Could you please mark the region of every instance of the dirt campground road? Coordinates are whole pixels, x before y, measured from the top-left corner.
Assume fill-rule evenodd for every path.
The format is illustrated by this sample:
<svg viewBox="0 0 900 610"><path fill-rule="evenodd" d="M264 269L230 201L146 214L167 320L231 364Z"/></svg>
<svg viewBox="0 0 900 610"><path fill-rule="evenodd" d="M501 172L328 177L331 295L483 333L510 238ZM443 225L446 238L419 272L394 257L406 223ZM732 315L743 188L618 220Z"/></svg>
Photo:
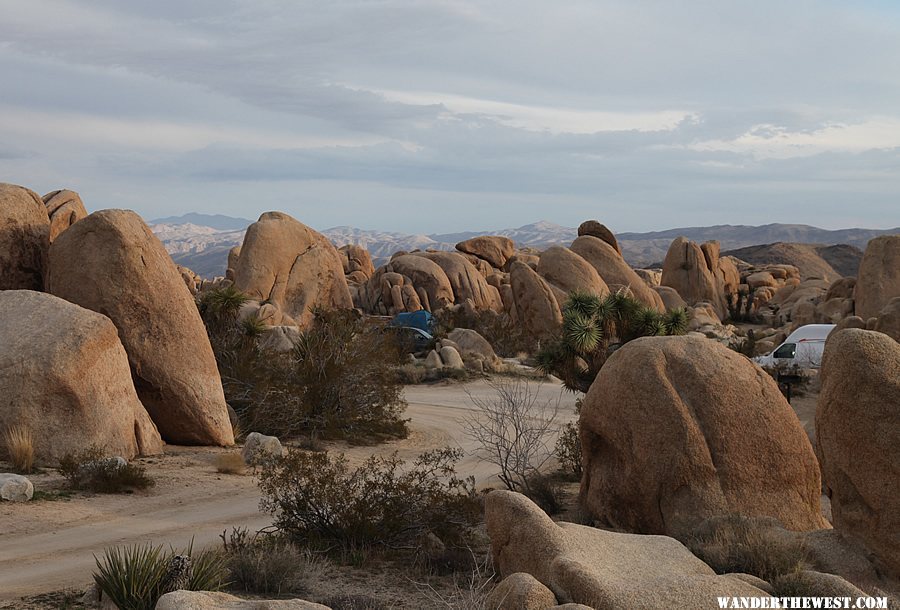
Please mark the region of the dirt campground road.
<svg viewBox="0 0 900 610"><path fill-rule="evenodd" d="M259 529L271 524L270 516L258 512L260 495L253 475L219 475L214 466L215 455L238 449L168 447L165 456L140 460L157 483L150 491L126 495L75 495L20 504L0 503L0 608L13 608L17 598L70 588L77 589L86 587L95 566L93 557L109 547L146 542L183 548L193 539L196 547L219 543L219 535L235 526ZM409 405L406 415L412 421L410 438L374 447L351 447L332 443L330 450L344 451L353 462L360 462L373 453L386 454L397 451L402 458L414 457L423 451L450 445L461 447L466 455L457 467L459 474L474 475L480 486L490 485L495 471L476 457L474 444L464 435L463 421L473 410L469 395L488 397L494 392L485 380L466 384L452 383L408 387L404 392ZM539 386L539 404L548 409L559 402L560 424L574 417L574 397L549 381ZM64 488L64 481L53 470L31 477L37 491L50 492Z"/></svg>

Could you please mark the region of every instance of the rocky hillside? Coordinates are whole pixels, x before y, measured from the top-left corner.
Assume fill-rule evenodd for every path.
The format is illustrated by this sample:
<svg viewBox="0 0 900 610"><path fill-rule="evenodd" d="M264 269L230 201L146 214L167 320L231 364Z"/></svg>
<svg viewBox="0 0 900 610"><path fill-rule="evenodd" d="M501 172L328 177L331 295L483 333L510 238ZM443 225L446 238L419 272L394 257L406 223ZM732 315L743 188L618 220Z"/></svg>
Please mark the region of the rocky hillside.
<svg viewBox="0 0 900 610"><path fill-rule="evenodd" d="M831 269L825 271L840 276L853 275L860 259L857 250L820 248L841 244L863 249L869 240L878 235L900 232L900 228L887 230L851 229L831 231L805 225L770 224L761 226L725 225L706 227L691 227L644 233L622 233L617 236L624 258L634 267L660 266L673 239L679 235L698 242L719 239L723 250L741 249L760 244L790 243L819 244L816 256L823 258ZM571 243L577 236L577 229L542 221L513 229L424 235L359 229L347 226L335 227L322 232L338 246L352 244L362 246L368 250L376 266L384 263L394 252L420 249L453 250L456 243L481 235L496 235L510 238L520 248L546 249L551 246ZM242 242L244 229L253 221L225 216L190 213L183 216L163 218L151 222L151 227L164 244L176 263L190 268L201 276L210 277L224 274L228 250ZM781 262L777 253L759 255L767 258L762 264ZM727 252L743 259L739 254Z"/></svg>
<svg viewBox="0 0 900 610"><path fill-rule="evenodd" d="M723 255L729 255L755 265L789 264L798 267L802 279L820 278L830 282L842 277L856 277L864 251L854 246L843 244L826 246L826 245L780 242L771 244L757 245L726 251Z"/></svg>

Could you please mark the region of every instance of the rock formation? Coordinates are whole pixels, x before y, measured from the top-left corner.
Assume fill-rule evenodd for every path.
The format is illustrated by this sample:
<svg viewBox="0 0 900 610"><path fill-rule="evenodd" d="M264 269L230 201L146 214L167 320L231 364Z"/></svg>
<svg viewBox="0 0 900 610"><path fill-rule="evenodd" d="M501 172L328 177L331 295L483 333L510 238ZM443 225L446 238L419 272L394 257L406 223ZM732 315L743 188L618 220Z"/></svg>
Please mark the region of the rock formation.
<svg viewBox="0 0 900 610"><path fill-rule="evenodd" d="M234 442L216 362L205 328L193 299L176 267L162 245L136 213L123 210L104 210L90 215L60 234L49 250L48 291L55 295L109 317L116 326L128 356L137 393L165 441L175 444L197 444L228 445Z"/></svg>
<svg viewBox="0 0 900 610"><path fill-rule="evenodd" d="M284 320L283 324L307 327L313 319L312 309L316 307L347 309L354 307L346 281L341 256L328 239L286 214L279 212L266 212L248 228L234 270L234 286L253 299L268 302L279 308L291 320Z"/></svg>
<svg viewBox="0 0 900 610"><path fill-rule="evenodd" d="M900 344L882 333L856 329L848 329L832 333L826 344L821 373L822 385L815 418L818 455L827 494L831 499L834 526L839 531L860 540L891 568L895 575L900 575L900 473Z"/></svg>
<svg viewBox="0 0 900 610"><path fill-rule="evenodd" d="M156 428L138 398L133 385L127 356L114 325L107 317L48 294L22 290L0 291L0 430L15 425L25 426L33 435L36 460L41 464L54 465L66 454L83 451L92 445L101 446L110 454L127 457L160 453L162 442Z"/></svg>
<svg viewBox="0 0 900 610"><path fill-rule="evenodd" d="M24 289L29 290L42 290L44 286L44 279L47 250L49 246L50 222L45 206L37 194L25 188L9 184L0 183L0 290Z"/></svg>
<svg viewBox="0 0 900 610"><path fill-rule="evenodd" d="M664 311L664 305L661 297L638 276L624 260L614 247L600 238L590 235L584 235L579 237L572 243L571 250L592 265L612 292L621 289L628 289L641 303L658 311Z"/></svg>
<svg viewBox="0 0 900 610"><path fill-rule="evenodd" d="M562 323L562 318L560 306L554 293L546 281L527 265L516 261L511 267L510 278L516 313L520 322L533 336L542 337L553 334Z"/></svg>
<svg viewBox="0 0 900 610"><path fill-rule="evenodd" d="M815 456L804 430L772 378L742 356L717 343L699 336L641 338L628 343L610 356L585 398L581 413L581 438L585 470L580 494L587 509L605 525L638 533L667 534L683 540L697 523L710 516L733 513L775 517L792 530L810 530L828 526L819 508L820 476Z"/></svg>
<svg viewBox="0 0 900 610"><path fill-rule="evenodd" d="M855 314L865 319L877 316L890 300L900 295L900 235L876 237L869 242L860 265L854 293L855 303Z"/></svg>
<svg viewBox="0 0 900 610"><path fill-rule="evenodd" d="M50 230L49 239L51 243L61 233L74 223L86 217L87 213L83 203L78 193L68 190L58 190L47 194L43 198L50 220Z"/></svg>
<svg viewBox="0 0 900 610"><path fill-rule="evenodd" d="M491 267L499 269L503 268L507 261L515 253L515 246L512 240L506 237L498 236L479 236L456 244L456 249L464 253L473 255L489 263Z"/></svg>
<svg viewBox="0 0 900 610"><path fill-rule="evenodd" d="M537 273L552 285L557 287L567 294L576 291L587 292L601 296L609 294L609 289L604 281L593 267L584 259L567 248L554 246L541 253L537 269Z"/></svg>

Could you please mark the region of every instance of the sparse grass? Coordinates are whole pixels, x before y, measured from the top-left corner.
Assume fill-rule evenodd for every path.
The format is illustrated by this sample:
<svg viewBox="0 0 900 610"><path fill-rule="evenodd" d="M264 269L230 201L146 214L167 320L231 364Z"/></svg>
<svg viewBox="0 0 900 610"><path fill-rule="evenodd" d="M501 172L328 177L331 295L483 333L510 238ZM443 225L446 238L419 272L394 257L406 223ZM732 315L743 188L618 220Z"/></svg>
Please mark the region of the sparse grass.
<svg viewBox="0 0 900 610"><path fill-rule="evenodd" d="M218 454L215 458L215 465L217 472L224 474L231 474L238 475L243 474L246 470L246 464L240 453L231 452Z"/></svg>
<svg viewBox="0 0 900 610"><path fill-rule="evenodd" d="M365 595L341 595L330 597L320 602L334 610L389 610L391 606L387 606L376 598Z"/></svg>
<svg viewBox="0 0 900 610"><path fill-rule="evenodd" d="M771 527L761 526L748 519L733 515L717 525L712 536L698 536L689 545L694 554L708 564L719 574L738 572L747 573L772 583L785 576L796 573L807 561L807 552L803 544L799 539L781 536Z"/></svg>
<svg viewBox="0 0 900 610"><path fill-rule="evenodd" d="M60 461L59 471L66 479L72 488L100 493L130 493L136 490L146 489L154 485L155 481L146 474L146 470L142 466L132 463L120 464L113 458L107 457L102 449L96 446L79 453L65 455Z"/></svg>
<svg viewBox="0 0 900 610"><path fill-rule="evenodd" d="M23 425L13 425L4 432L3 438L12 466L18 473L25 474L29 474L33 471L34 459L34 440L30 429Z"/></svg>
<svg viewBox="0 0 900 610"><path fill-rule="evenodd" d="M406 363L396 368L397 377L403 385L414 385L422 383L427 378L427 369L422 365L410 363Z"/></svg>
<svg viewBox="0 0 900 610"><path fill-rule="evenodd" d="M475 561L474 565L468 573L463 576L455 574L452 588L449 593L441 593L429 584L415 583L417 587L430 602L430 607L443 608L450 610L488 610L487 599L490 592L494 586L494 571L489 555L482 561Z"/></svg>
<svg viewBox="0 0 900 610"><path fill-rule="evenodd" d="M302 551L289 541L277 537L252 534L245 528L233 528L230 535L222 534L223 546L223 554L228 570L231 588L245 592L264 595L301 594L309 592L310 585L323 579L327 568L327 561L316 557L306 551Z"/></svg>
<svg viewBox="0 0 900 610"><path fill-rule="evenodd" d="M70 490L51 490L49 491L35 490L31 502L40 501L48 501L69 500L73 498L75 494Z"/></svg>

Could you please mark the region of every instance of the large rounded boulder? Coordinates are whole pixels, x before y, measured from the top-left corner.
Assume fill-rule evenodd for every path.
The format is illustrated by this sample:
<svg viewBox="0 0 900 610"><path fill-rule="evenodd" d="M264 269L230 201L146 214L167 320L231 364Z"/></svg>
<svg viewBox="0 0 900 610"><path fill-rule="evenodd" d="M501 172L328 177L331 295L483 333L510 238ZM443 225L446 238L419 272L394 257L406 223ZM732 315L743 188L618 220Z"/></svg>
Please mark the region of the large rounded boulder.
<svg viewBox="0 0 900 610"><path fill-rule="evenodd" d="M58 190L47 194L42 198L47 210L50 220L50 230L49 239L51 243L64 231L74 223L86 217L87 213L83 203L78 193L68 190Z"/></svg>
<svg viewBox="0 0 900 610"><path fill-rule="evenodd" d="M791 530L810 530L828 527L820 511L820 476L816 458L804 429L772 378L740 354L701 336L641 338L627 343L609 358L586 395L581 413L580 430L584 461L581 495L587 509L605 525L637 533L666 534L684 540L698 523L709 517L733 513L775 517Z"/></svg>
<svg viewBox="0 0 900 610"><path fill-rule="evenodd" d="M41 464L54 464L66 454L82 451L93 445L102 447L110 454L127 458L158 453L162 450L162 442L156 428L138 398L133 385L127 356L115 326L107 317L48 294L24 290L0 291L0 430L16 425L26 427L32 434L36 459Z"/></svg>
<svg viewBox="0 0 900 610"><path fill-rule="evenodd" d="M869 241L860 265L854 290L855 306L855 314L863 319L878 316L880 311L894 298L900 296L900 235L887 235L877 237Z"/></svg>
<svg viewBox="0 0 900 610"><path fill-rule="evenodd" d="M644 282L625 261L619 253L607 242L592 235L582 235L575 239L570 249L593 266L610 290L628 289L636 299L646 306L661 312L666 310L660 295Z"/></svg>
<svg viewBox="0 0 900 610"><path fill-rule="evenodd" d="M815 418L818 456L827 493L830 497L835 529L861 541L896 573L900 574L900 435L900 344L885 334L859 329L846 329L831 334L826 344L821 371L822 385Z"/></svg>
<svg viewBox="0 0 900 610"><path fill-rule="evenodd" d="M45 207L40 197L34 192L22 187L9 184L0 183L0 290L26 289L31 290L42 290L44 286L44 268L49 245L50 221Z"/></svg>
<svg viewBox="0 0 900 610"><path fill-rule="evenodd" d="M554 334L562 323L562 317L560 305L550 285L530 267L524 263L514 262L510 268L510 279L516 314L520 322L531 335L537 337L545 337Z"/></svg>
<svg viewBox="0 0 900 610"><path fill-rule="evenodd" d="M494 268L501 269L515 252L515 244L510 238L501 236L478 236L456 244L456 249L463 253L472 255L487 262Z"/></svg>
<svg viewBox="0 0 900 610"><path fill-rule="evenodd" d="M414 254L435 262L444 272L450 283L457 305L469 300L477 310L487 310L502 311L503 305L499 291L494 287L488 284L486 279L464 255L454 252L425 252Z"/></svg>
<svg viewBox="0 0 900 610"><path fill-rule="evenodd" d="M49 257L48 290L55 295L109 317L116 326L128 356L138 395L166 441L175 444L228 445L233 443L233 436L216 361L206 331L190 291L161 243L137 214L124 210L103 210L92 214L68 228L51 245Z"/></svg>
<svg viewBox="0 0 900 610"><path fill-rule="evenodd" d="M602 297L609 293L609 289L594 267L582 258L567 248L559 246L553 246L541 253L537 269L537 273L551 284L559 288L566 294L577 291L591 293Z"/></svg>
<svg viewBox="0 0 900 610"><path fill-rule="evenodd" d="M301 328L312 323L314 308L337 309L352 309L353 303L345 277L341 255L330 241L324 236L286 214L279 212L266 212L248 228L234 270L234 286L252 298L273 304Z"/></svg>
<svg viewBox="0 0 900 610"><path fill-rule="evenodd" d="M400 274L408 278L415 289L424 308L430 311L436 311L452 304L455 298L449 279L441 266L425 257L408 254L393 258L386 266L386 271Z"/></svg>
<svg viewBox="0 0 900 610"><path fill-rule="evenodd" d="M671 244L664 261L661 282L661 286L668 286L676 290L686 303L693 305L699 302L711 303L720 318L726 314L723 299L723 294L717 281L718 255L718 248L707 247L705 251L696 243L683 237L677 237Z"/></svg>

